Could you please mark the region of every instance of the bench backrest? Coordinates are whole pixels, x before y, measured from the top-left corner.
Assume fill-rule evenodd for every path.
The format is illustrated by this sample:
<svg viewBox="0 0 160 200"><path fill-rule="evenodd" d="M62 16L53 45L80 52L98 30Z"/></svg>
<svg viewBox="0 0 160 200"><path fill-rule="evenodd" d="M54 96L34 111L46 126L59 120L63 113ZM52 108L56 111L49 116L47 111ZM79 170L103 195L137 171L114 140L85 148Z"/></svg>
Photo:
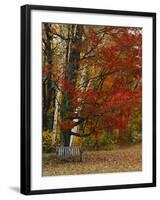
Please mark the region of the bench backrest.
<svg viewBox="0 0 160 200"><path fill-rule="evenodd" d="M81 156L82 152L82 150L81 146L75 146L67 147L63 147L59 146L61 147L56 147L56 154L59 158L63 159L63 158L65 159L71 157L77 156Z"/></svg>

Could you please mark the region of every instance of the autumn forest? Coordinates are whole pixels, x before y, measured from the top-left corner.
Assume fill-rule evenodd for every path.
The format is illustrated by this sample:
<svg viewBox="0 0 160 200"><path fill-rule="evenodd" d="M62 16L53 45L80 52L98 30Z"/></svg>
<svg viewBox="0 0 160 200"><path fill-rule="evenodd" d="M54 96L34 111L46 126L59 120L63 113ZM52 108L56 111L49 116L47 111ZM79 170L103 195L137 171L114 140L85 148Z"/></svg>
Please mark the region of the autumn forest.
<svg viewBox="0 0 160 200"><path fill-rule="evenodd" d="M126 27L95 25L69 24L47 23L42 23L42 117L43 121L42 128L42 145L43 155L42 162L44 176L77 174L114 172L137 171L142 170L142 71L142 28L138 27Z"/></svg>

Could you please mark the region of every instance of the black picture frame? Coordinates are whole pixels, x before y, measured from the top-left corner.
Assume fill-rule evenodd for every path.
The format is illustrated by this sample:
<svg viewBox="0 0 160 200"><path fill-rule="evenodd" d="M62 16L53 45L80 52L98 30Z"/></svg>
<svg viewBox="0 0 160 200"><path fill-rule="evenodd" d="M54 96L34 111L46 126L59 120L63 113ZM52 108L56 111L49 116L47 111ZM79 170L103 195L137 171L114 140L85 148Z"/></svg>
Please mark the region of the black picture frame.
<svg viewBox="0 0 160 200"><path fill-rule="evenodd" d="M60 7L49 6L39 5L25 5L21 7L21 184L21 193L26 195L41 194L58 193L75 192L88 191L101 190L124 189L131 188L156 187L156 14L157 13L128 11L114 10L91 9L87 8ZM85 187L71 188L67 188L40 190L31 190L31 83L31 50L31 11L33 10L57 11L72 12L102 14L120 15L131 16L151 17L153 21L152 34L153 34L152 43L153 53L152 51L153 60L152 64L153 70L153 75L152 73L153 81L153 98L152 114L153 124L153 133L152 131L153 142L152 157L153 155L152 168L152 182L150 183L127 184L123 185L113 185Z"/></svg>

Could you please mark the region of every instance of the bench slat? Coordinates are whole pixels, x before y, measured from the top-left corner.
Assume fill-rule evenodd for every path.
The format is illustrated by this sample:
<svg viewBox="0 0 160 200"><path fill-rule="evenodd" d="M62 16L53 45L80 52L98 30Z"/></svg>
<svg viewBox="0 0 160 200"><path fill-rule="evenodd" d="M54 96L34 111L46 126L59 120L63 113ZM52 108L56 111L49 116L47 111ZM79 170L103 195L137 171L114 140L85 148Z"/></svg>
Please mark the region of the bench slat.
<svg viewBox="0 0 160 200"><path fill-rule="evenodd" d="M80 161L82 161L82 147L80 146L76 146L66 147L58 146L60 147L56 147L56 152L57 158L61 160L66 159L73 157L77 157L76 156L80 157Z"/></svg>

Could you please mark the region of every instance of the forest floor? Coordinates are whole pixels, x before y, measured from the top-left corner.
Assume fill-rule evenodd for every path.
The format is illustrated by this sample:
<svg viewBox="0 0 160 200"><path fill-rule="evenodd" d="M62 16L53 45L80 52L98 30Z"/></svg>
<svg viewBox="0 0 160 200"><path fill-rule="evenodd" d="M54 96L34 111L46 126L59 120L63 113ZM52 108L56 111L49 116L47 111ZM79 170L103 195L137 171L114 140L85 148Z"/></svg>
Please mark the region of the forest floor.
<svg viewBox="0 0 160 200"><path fill-rule="evenodd" d="M142 169L142 147L139 143L138 145L134 145L114 150L106 151L85 151L83 154L83 160L82 162L76 161L71 161L67 162L61 161L58 162L53 159L54 155L50 153L48 154L43 154L43 160L42 175L45 176L69 175L87 174L98 173L124 172L139 171L143 170Z"/></svg>

